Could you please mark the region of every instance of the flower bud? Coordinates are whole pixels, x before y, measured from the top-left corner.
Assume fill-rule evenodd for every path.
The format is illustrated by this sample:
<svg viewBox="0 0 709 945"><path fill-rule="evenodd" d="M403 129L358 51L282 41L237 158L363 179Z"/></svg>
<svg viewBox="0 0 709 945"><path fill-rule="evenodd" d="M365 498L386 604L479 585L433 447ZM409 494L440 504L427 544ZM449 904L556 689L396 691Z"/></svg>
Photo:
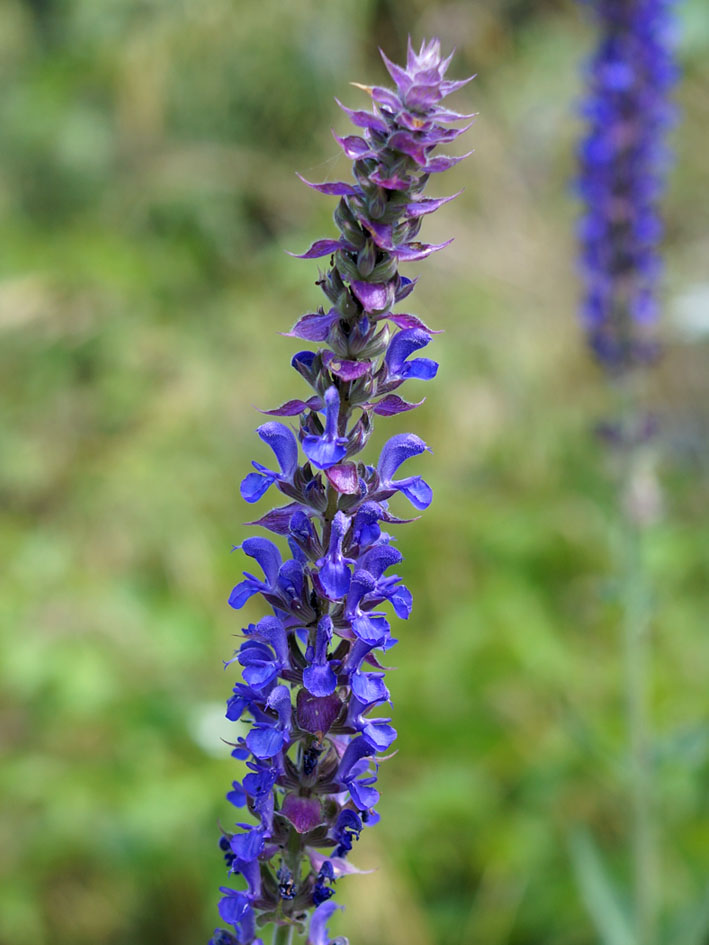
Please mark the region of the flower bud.
<svg viewBox="0 0 709 945"><path fill-rule="evenodd" d="M342 197L334 213L334 220L346 240L358 249L364 245L366 237L355 217L350 210L345 199Z"/></svg>
<svg viewBox="0 0 709 945"><path fill-rule="evenodd" d="M398 264L396 258L387 253L384 253L380 262L374 268L370 274L369 279L373 282L388 282L393 279L398 273Z"/></svg>
<svg viewBox="0 0 709 945"><path fill-rule="evenodd" d="M361 277L365 279L372 273L376 262L377 250L372 240L367 238L365 245L359 252L357 258L357 268Z"/></svg>

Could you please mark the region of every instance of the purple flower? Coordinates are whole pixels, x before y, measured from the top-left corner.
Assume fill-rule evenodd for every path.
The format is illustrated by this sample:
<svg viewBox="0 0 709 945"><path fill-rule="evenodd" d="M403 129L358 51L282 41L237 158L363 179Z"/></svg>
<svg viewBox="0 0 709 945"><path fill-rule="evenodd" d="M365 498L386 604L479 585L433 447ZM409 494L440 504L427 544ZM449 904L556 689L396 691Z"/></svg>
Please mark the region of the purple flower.
<svg viewBox="0 0 709 945"><path fill-rule="evenodd" d="M246 829L244 833L237 834L233 836L230 844L232 851L237 858L247 863L256 859L263 850L264 846L264 832L262 828L254 828L247 824L242 824Z"/></svg>
<svg viewBox="0 0 709 945"><path fill-rule="evenodd" d="M280 666L272 650L267 646L256 641L247 641L241 648L238 655L238 661L243 667L243 677L247 684L255 690L262 689L278 676Z"/></svg>
<svg viewBox="0 0 709 945"><path fill-rule="evenodd" d="M347 945L347 940L343 938L339 938L334 940L329 938L327 925L335 912L342 908L332 902L322 902L315 910L312 916L310 924L307 945Z"/></svg>
<svg viewBox="0 0 709 945"><path fill-rule="evenodd" d="M411 614L412 595L399 576L388 572L403 560L386 529L408 522L390 513L387 500L399 491L421 510L431 504L432 490L419 475L397 478L400 465L428 449L416 434L397 434L384 444L377 467L361 461L377 416L392 416L422 405L392 393L410 379L432 380L438 364L417 354L435 334L414 314L391 311L412 293L417 281L400 275L399 262L421 260L445 246L417 240L423 219L453 198L427 198L421 194L428 178L461 160L436 151L466 130L449 126L464 117L441 106L443 97L463 84L444 79L451 58L442 59L437 39L414 51L409 43L406 68L384 60L397 88L363 87L373 103L370 111L341 106L359 132L336 140L353 163L353 182L306 183L315 191L339 199L334 215L339 235L315 241L301 258L331 258L317 282L327 301L299 319L287 334L313 343L317 350L298 351L290 362L311 391L265 413L298 419L298 437L283 423L268 421L256 431L276 456L276 470L255 462L240 486L243 499L256 503L273 484L289 500L252 523L284 538L283 549L265 537L248 537L239 548L257 563L260 574L245 573L228 600L237 612L256 596L271 611L243 629L243 640L226 666L240 665L242 674L227 703L226 717L248 727L232 741L232 756L245 764L247 773L233 783L226 800L253 822L225 826L219 845L229 871L245 880L245 892L222 887L219 915L234 931L217 930L210 945L263 945L255 929L272 920L286 927L301 923L303 912L314 907L307 938L310 945L346 945L346 939L331 940L327 926L337 906L331 901L336 877L359 870L344 859L365 826L377 824L377 769L397 735L390 718L373 714L391 701L378 654L394 645L385 605L401 620ZM298 441L306 458L299 464Z"/></svg>
<svg viewBox="0 0 709 945"><path fill-rule="evenodd" d="M278 575L282 560L279 550L270 540L261 538L249 538L244 541L241 548L245 553L256 560L263 570L265 580L261 581L252 575L244 572L245 580L234 587L229 599L229 605L235 609L240 609L250 597L259 592L275 592L277 588Z"/></svg>
<svg viewBox="0 0 709 945"><path fill-rule="evenodd" d="M355 515L353 529L353 538L356 545L361 549L365 549L377 541L382 533L378 523L384 516L383 508L376 502L364 502Z"/></svg>
<svg viewBox="0 0 709 945"><path fill-rule="evenodd" d="M383 646L389 642L390 628L384 613L367 609L365 598L376 593L376 579L366 571L359 570L354 573L347 598L344 612L354 634L358 639L371 646Z"/></svg>
<svg viewBox="0 0 709 945"><path fill-rule="evenodd" d="M379 801L379 794L373 786L377 779L376 774L372 775L370 760L377 750L365 736L358 736L349 743L338 768L337 777L340 782L349 792L353 802L360 811L365 811L373 807Z"/></svg>
<svg viewBox="0 0 709 945"><path fill-rule="evenodd" d="M390 343L385 356L385 361L391 378L404 380L410 378L416 378L427 380L435 378L438 368L438 363L426 358L418 358L411 360L407 360L413 352L429 344L431 337L428 333L419 329L408 329L400 331L395 335Z"/></svg>
<svg viewBox="0 0 709 945"><path fill-rule="evenodd" d="M338 422L340 406L340 398L337 388L333 386L326 391L324 396L326 419L325 431L319 436L310 435L303 438L303 449L308 458L318 469L325 469L338 463L344 458L346 452L347 438L338 435Z"/></svg>
<svg viewBox="0 0 709 945"><path fill-rule="evenodd" d="M313 892L313 901L314 905L318 906L333 896L335 891L332 885L335 881L335 875L332 863L327 859L318 872Z"/></svg>
<svg viewBox="0 0 709 945"><path fill-rule="evenodd" d="M264 708L275 711L276 718L269 714L263 713L256 716L253 726L246 737L246 745L255 757L260 760L269 759L278 754L287 742L290 729L291 717L291 703L289 690L283 685L279 685L270 691Z"/></svg>
<svg viewBox="0 0 709 945"><path fill-rule="evenodd" d="M334 692L337 684L337 678L327 658L327 650L332 637L333 622L329 616L325 616L319 621L316 636L316 641L311 664L303 671L303 683L306 689L313 695L320 697L329 696Z"/></svg>
<svg viewBox="0 0 709 945"><path fill-rule="evenodd" d="M401 561L403 557L399 551L391 545L383 544L377 544L361 558L361 566L376 578L375 594L379 597L390 601L399 619L406 619L410 616L412 605L412 596L410 590L400 583L400 579L397 575L383 576L385 570Z"/></svg>
<svg viewBox="0 0 709 945"><path fill-rule="evenodd" d="M389 692L383 681L385 673L369 673L358 671L351 675L350 683L353 693L357 699L365 705L389 700Z"/></svg>
<svg viewBox="0 0 709 945"><path fill-rule="evenodd" d="M214 935L209 941L208 945L239 945L238 941L232 933L222 929L215 929Z"/></svg>
<svg viewBox="0 0 709 945"><path fill-rule="evenodd" d="M586 207L579 223L582 273L585 289L580 315L593 353L607 371L617 374L654 359L659 352L654 329L657 316L656 289L660 268L657 246L663 231L657 207L669 158L662 142L673 114L667 95L676 75L672 49L672 0L592 0L591 5L599 26L599 42L586 70L587 92L581 111L589 127L579 147L578 191Z"/></svg>
<svg viewBox="0 0 709 945"><path fill-rule="evenodd" d="M342 512L337 512L331 524L330 540L327 554L316 562L320 568L319 579L327 595L333 600L337 600L345 596L349 590L350 580L350 570L348 566L355 563L354 559L344 557L342 550L343 541L352 521Z"/></svg>
<svg viewBox="0 0 709 945"><path fill-rule="evenodd" d="M333 836L337 843L335 850L335 857L344 857L352 850L353 840L358 840L363 828L363 826L360 816L354 811L348 808L343 808L339 815L334 829Z"/></svg>
<svg viewBox="0 0 709 945"><path fill-rule="evenodd" d="M254 938L254 913L249 897L244 893L235 891L227 887L221 887L220 891L225 894L219 903L219 912L223 921L233 926L236 931L236 941L241 945L255 945Z"/></svg>
<svg viewBox="0 0 709 945"><path fill-rule="evenodd" d="M259 472L247 474L241 484L241 495L248 502L255 502L262 497L274 482L290 482L297 467L298 452L296 439L291 431L282 424L275 422L270 422L258 427L257 432L261 439L269 445L274 452L280 468L280 473L271 470L255 461L251 463Z"/></svg>
<svg viewBox="0 0 709 945"><path fill-rule="evenodd" d="M429 485L419 476L410 477L394 481L393 477L400 465L408 459L429 449L425 443L417 436L413 434L398 434L387 441L381 453L378 467L378 471L381 482L385 489L402 492L417 509L426 510L432 501L432 491Z"/></svg>

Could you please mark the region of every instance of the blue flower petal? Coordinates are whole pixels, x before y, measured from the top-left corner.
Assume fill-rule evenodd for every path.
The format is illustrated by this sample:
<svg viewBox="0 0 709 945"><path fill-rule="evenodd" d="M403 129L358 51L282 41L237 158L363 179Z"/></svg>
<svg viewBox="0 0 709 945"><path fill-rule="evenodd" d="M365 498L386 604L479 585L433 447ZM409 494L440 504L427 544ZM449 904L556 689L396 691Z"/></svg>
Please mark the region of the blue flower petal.
<svg viewBox="0 0 709 945"><path fill-rule="evenodd" d="M380 795L377 790L361 781L352 780L348 785L351 797L358 809L363 811L372 807L378 803Z"/></svg>
<svg viewBox="0 0 709 945"><path fill-rule="evenodd" d="M306 668L303 672L303 682L306 689L313 695L319 697L324 697L330 695L335 691L337 684L337 678L328 662L324 665L312 665Z"/></svg>
<svg viewBox="0 0 709 945"><path fill-rule="evenodd" d="M367 722L362 729L362 734L373 747L378 751L383 751L387 749L397 737L397 733L395 729L385 721L381 721L375 719Z"/></svg>
<svg viewBox="0 0 709 945"><path fill-rule="evenodd" d="M303 589L304 575L303 564L297 560L287 560L279 570L277 583L278 587L288 598L295 599L300 598Z"/></svg>
<svg viewBox="0 0 709 945"><path fill-rule="evenodd" d="M387 640L389 636L390 630L389 624L384 617L371 617L365 614L356 617L351 621L352 629L356 636L365 642L375 646L379 646Z"/></svg>
<svg viewBox="0 0 709 945"><path fill-rule="evenodd" d="M326 469L340 462L346 455L347 438L338 434L340 399L338 389L333 385L324 392L324 407L326 415L325 432L320 436L310 435L305 437L303 441L303 449L310 461L319 469Z"/></svg>
<svg viewBox="0 0 709 945"><path fill-rule="evenodd" d="M415 378L423 380L429 380L435 378L439 366L437 362L427 358L420 358L407 362L403 376L408 379Z"/></svg>
<svg viewBox="0 0 709 945"><path fill-rule="evenodd" d="M357 736L350 741L343 755L338 768L337 775L338 779L345 782L353 771L351 770L365 758L370 757L375 753L371 745L361 736Z"/></svg>
<svg viewBox="0 0 709 945"><path fill-rule="evenodd" d="M413 328L401 330L395 334L390 343L386 352L385 359L390 375L397 376L409 376L408 371L410 366L407 360L413 352L422 348L429 344L431 340L431 335L421 329Z"/></svg>
<svg viewBox="0 0 709 945"><path fill-rule="evenodd" d="M243 669L243 678L253 689L260 690L277 677L279 668L275 662L255 661Z"/></svg>
<svg viewBox="0 0 709 945"><path fill-rule="evenodd" d="M241 582L233 588L228 601L230 606L235 609L240 609L250 598L259 591L259 584L253 581L248 579Z"/></svg>
<svg viewBox="0 0 709 945"><path fill-rule="evenodd" d="M275 544L268 539L257 537L245 539L240 548L248 555L256 560L261 567L270 586L275 586L282 560L280 551Z"/></svg>
<svg viewBox="0 0 709 945"><path fill-rule="evenodd" d="M346 456L346 438L340 438L330 441L322 437L311 435L305 437L303 441L303 450L310 461L319 469L323 470L337 464Z"/></svg>
<svg viewBox="0 0 709 945"><path fill-rule="evenodd" d="M224 716L231 721L238 721L249 703L243 696L235 694L227 702L227 710Z"/></svg>
<svg viewBox="0 0 709 945"><path fill-rule="evenodd" d="M388 485L392 480L399 466L408 459L420 454L428 449L424 441L414 434L403 433L391 437L385 444L380 455L378 467L379 476L383 483Z"/></svg>
<svg viewBox="0 0 709 945"><path fill-rule="evenodd" d="M260 499L268 490L275 480L276 476L268 476L257 473L249 473L242 481L240 487L240 493L243 499L250 503L254 503Z"/></svg>
<svg viewBox="0 0 709 945"><path fill-rule="evenodd" d="M230 803L237 807L245 807L247 800L247 794L240 782L234 780L233 785L233 790L227 793L226 798Z"/></svg>
<svg viewBox="0 0 709 945"><path fill-rule="evenodd" d="M409 619L411 613L413 601L412 595L409 589L405 585L400 585L394 589L394 591L387 596L392 605L397 616L401 619Z"/></svg>
<svg viewBox="0 0 709 945"><path fill-rule="evenodd" d="M291 480L298 464L298 450L297 441L291 429L284 424L272 421L258 427L257 432L260 438L273 450L284 478Z"/></svg>
<svg viewBox="0 0 709 945"><path fill-rule="evenodd" d="M402 561L403 557L400 551L390 544L379 544L372 548L363 555L359 562L359 567L373 575L375 578L379 578L389 567Z"/></svg>
<svg viewBox="0 0 709 945"><path fill-rule="evenodd" d="M335 912L344 908L331 901L326 901L317 907L313 913L310 922L307 945L333 945L327 928L327 924Z"/></svg>
<svg viewBox="0 0 709 945"><path fill-rule="evenodd" d="M263 831L258 828L252 828L243 833L234 835L231 840L231 848L234 854L240 859L249 862L257 858L264 848L264 840Z"/></svg>
<svg viewBox="0 0 709 945"><path fill-rule="evenodd" d="M249 923L250 914L253 922L253 915L251 905L248 897L245 893L235 891L225 887L221 887L221 891L226 894L220 901L218 907L219 913L223 921L234 926L238 929L241 925Z"/></svg>
<svg viewBox="0 0 709 945"><path fill-rule="evenodd" d="M351 578L350 571L347 565L343 563L332 562L327 559L320 570L319 574L320 580L328 597L333 600L339 600L347 595L350 585Z"/></svg>
<svg viewBox="0 0 709 945"><path fill-rule="evenodd" d="M390 697L389 691L383 681L384 673L368 673L358 672L353 674L350 681L352 690L357 699L366 706L384 701L388 701Z"/></svg>
<svg viewBox="0 0 709 945"><path fill-rule="evenodd" d="M406 496L417 509L424 510L430 506L433 498L433 492L430 486L419 476L407 478L391 484Z"/></svg>
<svg viewBox="0 0 709 945"><path fill-rule="evenodd" d="M277 729L265 726L252 728L246 737L246 744L256 758L263 760L271 758L278 754L282 749L284 742L284 736L282 732Z"/></svg>

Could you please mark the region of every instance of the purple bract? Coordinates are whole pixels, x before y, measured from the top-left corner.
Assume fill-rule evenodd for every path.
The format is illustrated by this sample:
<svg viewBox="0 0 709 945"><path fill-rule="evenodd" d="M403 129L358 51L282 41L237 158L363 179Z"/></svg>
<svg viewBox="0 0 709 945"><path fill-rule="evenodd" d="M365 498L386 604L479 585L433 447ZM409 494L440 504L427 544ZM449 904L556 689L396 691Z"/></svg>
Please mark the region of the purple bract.
<svg viewBox="0 0 709 945"><path fill-rule="evenodd" d="M257 461L240 486L243 499L254 504L273 486L288 501L252 522L286 539L290 555L286 560L274 542L262 537L247 537L239 549L256 564L233 589L229 602L237 610L258 594L271 612L243 630L244 641L227 665L238 661L243 674L227 704L227 718L235 722L248 715L248 733L234 737L232 756L246 762L247 774L227 793L228 800L253 818L223 833L219 844L240 889L222 888L219 914L232 931L216 930L211 945L263 945L257 931L267 923L304 932L310 910L309 945L333 945L328 932L335 883L342 874L358 871L346 859L364 827L377 822L377 769L397 735L388 718L379 714L390 699L378 653L395 645L385 604L401 619L409 618L413 596L397 575L386 573L403 559L385 528L408 521L392 514L387 501L399 492L419 511L431 504L432 488L418 475L402 475L399 468L428 448L415 434L397 434L387 441L376 464L368 465L356 459L371 437L374 415L389 416L419 407L394 393L407 379L434 379L438 364L418 355L434 334L416 316L391 310L411 293L415 282L399 274L399 261L420 260L441 247L416 241L423 217L448 201L420 196L429 177L461 160L433 154L435 148L463 133L445 124L465 117L440 106L442 97L465 84L444 79L450 58L441 60L439 41L432 40L415 52L409 43L406 69L384 60L397 88L363 87L374 103L372 112L343 109L363 134L336 139L353 163L354 183L309 183L316 191L341 198L335 212L340 238L317 241L301 258L332 257L319 282L327 304L300 318L288 335L327 346L298 352L291 363L312 389L307 399L293 399L267 414L299 418L298 435L280 421L265 422L256 432L274 454L267 466Z"/></svg>

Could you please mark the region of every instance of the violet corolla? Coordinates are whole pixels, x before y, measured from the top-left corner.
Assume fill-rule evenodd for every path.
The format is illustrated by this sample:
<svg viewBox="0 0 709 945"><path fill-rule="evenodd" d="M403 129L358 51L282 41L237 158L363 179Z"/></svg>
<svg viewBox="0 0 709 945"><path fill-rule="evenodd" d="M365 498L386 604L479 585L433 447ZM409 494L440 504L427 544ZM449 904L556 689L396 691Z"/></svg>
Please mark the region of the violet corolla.
<svg viewBox="0 0 709 945"><path fill-rule="evenodd" d="M286 560L271 539L248 537L239 549L256 562L258 573L246 572L229 599L236 611L258 594L272 612L242 630L245 638L234 658L243 669L227 705L227 718L236 721L247 715L249 728L245 737L235 736L232 755L246 764L247 773L226 796L234 806L246 810L253 820L224 830L219 843L238 889L224 886L218 910L228 930L216 930L211 945L259 945L262 926L275 924L275 942L289 942L294 931L307 932L309 945L334 945L328 933L335 884L343 874L356 871L347 858L364 827L377 823L377 768L397 736L389 717L380 715L390 701L380 654L395 644L386 605L401 619L409 618L413 598L399 576L386 573L403 559L386 528L407 521L392 514L388 500L399 492L419 511L429 507L433 491L420 475L398 475L401 467L428 448L415 434L397 434L386 442L376 464L357 460L372 434L374 415L391 416L420 406L393 393L408 379L432 380L438 368L434 360L413 356L430 343L433 332L414 315L391 311L413 290L415 282L399 273L399 263L422 259L443 247L417 241L422 218L449 200L421 196L430 175L444 171L462 158L432 153L465 131L449 124L469 117L444 108L440 100L468 82L444 78L451 57L441 59L439 40L431 40L415 52L409 43L406 68L382 58L397 88L358 86L372 98L372 111L343 109L363 134L335 138L353 164L353 182L308 183L316 192L341 197L334 214L340 237L316 241L301 258L330 257L330 265L318 282L327 304L301 317L288 335L326 346L297 352L291 364L313 390L307 400L291 400L268 415L299 418L298 436L284 423L269 420L256 431L276 459L268 466L257 462L241 484L242 498L253 504L273 486L289 501L253 522L284 538L292 557Z"/></svg>

